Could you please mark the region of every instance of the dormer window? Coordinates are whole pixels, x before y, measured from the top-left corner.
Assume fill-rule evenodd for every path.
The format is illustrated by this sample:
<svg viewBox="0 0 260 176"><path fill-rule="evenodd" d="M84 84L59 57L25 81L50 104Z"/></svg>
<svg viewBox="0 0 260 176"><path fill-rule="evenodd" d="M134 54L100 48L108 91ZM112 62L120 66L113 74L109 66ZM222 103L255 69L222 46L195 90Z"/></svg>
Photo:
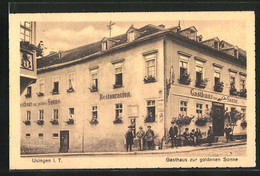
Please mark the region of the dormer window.
<svg viewBox="0 0 260 176"><path fill-rule="evenodd" d="M108 49L107 45L107 41L103 41L102 44L102 49L103 51Z"/></svg>
<svg viewBox="0 0 260 176"><path fill-rule="evenodd" d="M135 35L134 32L135 31L129 33L129 42L132 42L135 38L134 39Z"/></svg>

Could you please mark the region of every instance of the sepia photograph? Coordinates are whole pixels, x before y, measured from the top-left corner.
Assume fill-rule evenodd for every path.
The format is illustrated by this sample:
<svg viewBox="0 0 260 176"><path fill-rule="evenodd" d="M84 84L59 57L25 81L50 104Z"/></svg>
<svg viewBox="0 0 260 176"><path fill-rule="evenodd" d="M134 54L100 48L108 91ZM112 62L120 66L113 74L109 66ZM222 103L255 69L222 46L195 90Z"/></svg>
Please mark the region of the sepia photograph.
<svg viewBox="0 0 260 176"><path fill-rule="evenodd" d="M253 167L255 163L255 97L254 52L255 48L254 33L254 12L148 12L146 13L120 13L114 14L91 13L81 14L10 14L10 90L15 90L10 95L11 105L15 105L10 113L10 169L53 169L84 168L88 169L103 168L163 168L186 167Z"/></svg>

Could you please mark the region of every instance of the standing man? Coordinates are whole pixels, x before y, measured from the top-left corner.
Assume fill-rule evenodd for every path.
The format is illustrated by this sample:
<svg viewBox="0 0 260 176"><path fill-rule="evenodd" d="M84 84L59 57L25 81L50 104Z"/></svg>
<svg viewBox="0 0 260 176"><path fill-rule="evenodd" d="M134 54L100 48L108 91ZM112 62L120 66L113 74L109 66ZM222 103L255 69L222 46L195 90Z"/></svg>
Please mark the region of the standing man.
<svg viewBox="0 0 260 176"><path fill-rule="evenodd" d="M144 143L145 131L141 129L143 129L140 125L139 130L137 133L137 135L139 143L139 150L142 151L144 146Z"/></svg>
<svg viewBox="0 0 260 176"><path fill-rule="evenodd" d="M146 139L149 151L151 148L152 148L154 139L154 133L152 129L151 130L151 126L146 127L148 128L147 132L146 133Z"/></svg>
<svg viewBox="0 0 260 176"><path fill-rule="evenodd" d="M224 128L225 135L226 133L226 138L228 144L228 140L230 139L230 134L232 130L227 123L225 130Z"/></svg>
<svg viewBox="0 0 260 176"><path fill-rule="evenodd" d="M201 132L199 128L196 128L195 136L196 138L196 145L201 145L201 140L202 136Z"/></svg>
<svg viewBox="0 0 260 176"><path fill-rule="evenodd" d="M125 135L126 139L126 149L127 153L129 148L130 152L132 151L133 137L132 130L131 126L128 126L128 130Z"/></svg>
<svg viewBox="0 0 260 176"><path fill-rule="evenodd" d="M174 144L176 148L178 148L177 145L177 141L176 140L178 132L178 128L173 124L169 131L169 133L171 140L171 147L174 148Z"/></svg>
<svg viewBox="0 0 260 176"><path fill-rule="evenodd" d="M211 146L213 141L214 141L213 130L212 131L212 126L209 126L208 135L208 140L209 146Z"/></svg>

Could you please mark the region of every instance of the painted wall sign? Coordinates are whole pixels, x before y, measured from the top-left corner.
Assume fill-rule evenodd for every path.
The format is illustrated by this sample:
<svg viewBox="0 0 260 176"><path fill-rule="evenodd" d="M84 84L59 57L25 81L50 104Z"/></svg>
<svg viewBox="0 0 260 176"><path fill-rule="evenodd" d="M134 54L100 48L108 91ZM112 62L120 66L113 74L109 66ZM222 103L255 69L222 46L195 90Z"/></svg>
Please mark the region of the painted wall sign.
<svg viewBox="0 0 260 176"><path fill-rule="evenodd" d="M35 103L31 102L26 102L26 101L22 103L20 103L20 107L28 107L35 106L50 105L56 105L61 103L62 102L58 99L53 99L55 100L49 99L47 101Z"/></svg>
<svg viewBox="0 0 260 176"><path fill-rule="evenodd" d="M239 103L238 100L235 99L228 96L218 96L210 93L206 93L200 90L195 90L193 87L190 91L190 94L193 96L203 98L209 99L217 101L226 102L234 103L238 104Z"/></svg>
<svg viewBox="0 0 260 176"><path fill-rule="evenodd" d="M138 117L139 113L139 106L137 105L128 105L128 117Z"/></svg>
<svg viewBox="0 0 260 176"><path fill-rule="evenodd" d="M27 53L20 52L20 55L21 59L20 57L21 61L21 68L28 69L28 70L32 70L32 58L33 58L31 54L27 54Z"/></svg>
<svg viewBox="0 0 260 176"><path fill-rule="evenodd" d="M131 97L131 96L130 92L121 92L123 93L109 94L105 94L107 95L101 94L100 95L100 100L116 99L119 98L126 98Z"/></svg>

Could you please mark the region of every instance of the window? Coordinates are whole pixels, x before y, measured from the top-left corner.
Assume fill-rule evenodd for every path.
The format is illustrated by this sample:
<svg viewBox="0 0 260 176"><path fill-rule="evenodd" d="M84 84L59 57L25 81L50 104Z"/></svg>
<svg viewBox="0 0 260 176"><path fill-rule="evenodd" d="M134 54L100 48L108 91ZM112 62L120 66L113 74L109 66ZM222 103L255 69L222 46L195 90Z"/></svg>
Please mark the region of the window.
<svg viewBox="0 0 260 176"><path fill-rule="evenodd" d="M214 81L215 85L219 84L220 82L220 68L216 67L214 67Z"/></svg>
<svg viewBox="0 0 260 176"><path fill-rule="evenodd" d="M242 89L246 89L245 80L246 82L246 77L242 75L240 77L240 88Z"/></svg>
<svg viewBox="0 0 260 176"><path fill-rule="evenodd" d="M134 33L135 32L130 32L129 35L129 41L132 42L133 41L135 36Z"/></svg>
<svg viewBox="0 0 260 176"><path fill-rule="evenodd" d="M31 22L30 22L24 21L26 22L20 22L20 40L23 41L27 42L31 42L32 34L32 26Z"/></svg>
<svg viewBox="0 0 260 176"><path fill-rule="evenodd" d="M119 104L115 104L115 111L116 119L122 119L122 111L123 113L122 103L117 103Z"/></svg>
<svg viewBox="0 0 260 176"><path fill-rule="evenodd" d="M196 111L197 117L202 117L202 111L203 105L204 104L196 103Z"/></svg>
<svg viewBox="0 0 260 176"><path fill-rule="evenodd" d="M68 73L68 90L75 90L75 73Z"/></svg>
<svg viewBox="0 0 260 176"><path fill-rule="evenodd" d="M43 133L39 133L38 136L38 137L42 138L43 137Z"/></svg>
<svg viewBox="0 0 260 176"><path fill-rule="evenodd" d="M39 110L39 120L43 120L44 118L44 110Z"/></svg>
<svg viewBox="0 0 260 176"><path fill-rule="evenodd" d="M27 111L27 121L30 121L31 119L31 111Z"/></svg>
<svg viewBox="0 0 260 176"><path fill-rule="evenodd" d="M30 86L28 87L27 88L27 93L26 96L25 94L26 98L30 98L31 97L32 87Z"/></svg>
<svg viewBox="0 0 260 176"><path fill-rule="evenodd" d="M53 138L58 138L58 133L53 133Z"/></svg>
<svg viewBox="0 0 260 176"><path fill-rule="evenodd" d="M187 106L188 102L186 101L181 100L180 103L180 114L186 116L187 116Z"/></svg>
<svg viewBox="0 0 260 176"><path fill-rule="evenodd" d="M246 109L245 108L241 108L241 112L242 112L244 119L246 116Z"/></svg>
<svg viewBox="0 0 260 176"><path fill-rule="evenodd" d="M102 50L107 50L108 49L107 46L107 41L103 41L105 42L102 42Z"/></svg>
<svg viewBox="0 0 260 176"><path fill-rule="evenodd" d="M98 116L97 106L92 106L92 120L97 120Z"/></svg>
<svg viewBox="0 0 260 176"><path fill-rule="evenodd" d="M95 70L91 70L91 90L93 91L97 91L98 89L98 69L93 69Z"/></svg>
<svg viewBox="0 0 260 176"><path fill-rule="evenodd" d="M236 74L232 72L230 72L230 86L231 88L235 88L235 78Z"/></svg>
<svg viewBox="0 0 260 176"><path fill-rule="evenodd" d="M154 54L150 54L145 56L146 66L146 78L148 79L152 78L155 79L156 77L156 61L157 55L156 53Z"/></svg>
<svg viewBox="0 0 260 176"><path fill-rule="evenodd" d="M52 93L54 94L58 94L59 92L59 76L54 76L53 79L53 88Z"/></svg>
<svg viewBox="0 0 260 176"><path fill-rule="evenodd" d="M150 119L150 122L154 122L155 120L155 100L148 100L147 103L147 118Z"/></svg>
<svg viewBox="0 0 260 176"><path fill-rule="evenodd" d="M58 120L58 109L54 109L53 112L53 119Z"/></svg>
<svg viewBox="0 0 260 176"><path fill-rule="evenodd" d="M44 79L39 79L39 93L44 93Z"/></svg>
<svg viewBox="0 0 260 176"><path fill-rule="evenodd" d="M74 108L69 108L69 118L72 119L74 118Z"/></svg>
<svg viewBox="0 0 260 176"><path fill-rule="evenodd" d="M188 67L188 62L186 61L180 60L180 78L183 78L184 76L184 75L188 74L188 69L187 71Z"/></svg>
<svg viewBox="0 0 260 176"><path fill-rule="evenodd" d="M202 82L203 78L203 63L198 61L196 61L196 83L199 84Z"/></svg>
<svg viewBox="0 0 260 176"><path fill-rule="evenodd" d="M26 133L26 137L30 137L30 133Z"/></svg>
<svg viewBox="0 0 260 176"><path fill-rule="evenodd" d="M115 64L115 83L114 88L121 87L123 86L123 80L122 65L123 63L122 62L120 63Z"/></svg>

